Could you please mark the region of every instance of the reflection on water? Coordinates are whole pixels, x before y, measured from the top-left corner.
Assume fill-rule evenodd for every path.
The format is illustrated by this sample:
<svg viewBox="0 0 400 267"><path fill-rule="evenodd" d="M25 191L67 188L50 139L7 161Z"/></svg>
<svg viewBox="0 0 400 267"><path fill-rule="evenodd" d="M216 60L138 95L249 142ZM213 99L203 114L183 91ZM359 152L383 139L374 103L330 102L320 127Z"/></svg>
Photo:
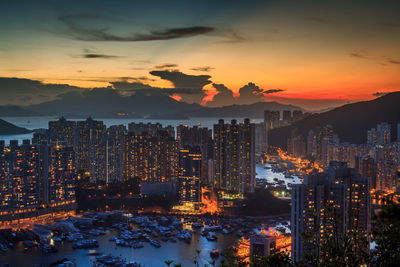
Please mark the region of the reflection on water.
<svg viewBox="0 0 400 267"><path fill-rule="evenodd" d="M129 260L133 260L146 266L164 266L164 260L172 260L176 263L180 263L184 266L192 266L193 259L198 249L200 252L199 257L200 267L213 261L210 256L210 251L216 247L221 251L236 244L237 239L236 235L225 235L218 233L218 241L212 243L198 233L194 233L190 244L179 241L177 243L163 242L161 248L155 248L148 243L144 243L144 248L138 249L116 246L115 243L109 241L110 238L118 234L117 231L109 230L106 235L98 237L99 247L95 252L109 253ZM21 242L7 252L0 252L0 263L9 263L13 266L30 266L34 264L43 264L48 265L63 258L67 258L72 260L79 266L91 266L95 260L95 256L89 256L89 249L72 249L71 243L65 242L56 244L59 253L50 254L46 254L38 248L33 248L25 252Z"/></svg>

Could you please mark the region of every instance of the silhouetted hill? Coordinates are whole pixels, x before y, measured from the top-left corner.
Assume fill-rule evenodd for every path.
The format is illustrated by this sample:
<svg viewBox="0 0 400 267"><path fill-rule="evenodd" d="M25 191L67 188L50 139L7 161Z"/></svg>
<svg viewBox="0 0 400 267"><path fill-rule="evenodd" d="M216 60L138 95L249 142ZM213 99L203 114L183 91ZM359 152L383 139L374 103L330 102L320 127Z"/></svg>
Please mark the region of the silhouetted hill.
<svg viewBox="0 0 400 267"><path fill-rule="evenodd" d="M31 132L31 131L24 128L19 127L12 124L4 120L0 119L0 135L4 135L19 134L23 134ZM0 138L1 140L1 136Z"/></svg>
<svg viewBox="0 0 400 267"><path fill-rule="evenodd" d="M396 127L397 123L400 123L400 92L394 92L373 100L354 103L345 105L324 113L314 114L289 126L271 130L269 134L269 144L281 147L286 147L287 138L289 137L292 129L297 128L305 137L309 130L319 126L324 126L328 124L332 125L334 132L338 134L341 141L360 144L366 142L367 130L374 127L379 123L384 122L391 124L392 128L392 139L395 139L397 134Z"/></svg>
<svg viewBox="0 0 400 267"><path fill-rule="evenodd" d="M38 116L39 114L30 110L26 110L28 109L21 107L12 105L9 105L5 106L0 106L0 117L10 117L29 116Z"/></svg>
<svg viewBox="0 0 400 267"><path fill-rule="evenodd" d="M190 104L185 102L179 102L165 94L155 93L151 91L138 91L133 95L127 96L123 96L114 90L104 88L101 88L81 93L77 92L70 92L60 96L58 99L24 107L17 110L15 106L4 106L0 108L5 113L10 114L14 110L19 117L23 110L31 111L32 116L43 115L54 115L72 117L85 117L89 116L102 117L118 117L120 113L129 118L147 118L174 119L178 118L182 119L190 117L239 117L262 118L265 109L278 110L293 110L302 108L291 105L286 105L275 102L260 102L248 105L234 105L222 107L205 107L195 103Z"/></svg>

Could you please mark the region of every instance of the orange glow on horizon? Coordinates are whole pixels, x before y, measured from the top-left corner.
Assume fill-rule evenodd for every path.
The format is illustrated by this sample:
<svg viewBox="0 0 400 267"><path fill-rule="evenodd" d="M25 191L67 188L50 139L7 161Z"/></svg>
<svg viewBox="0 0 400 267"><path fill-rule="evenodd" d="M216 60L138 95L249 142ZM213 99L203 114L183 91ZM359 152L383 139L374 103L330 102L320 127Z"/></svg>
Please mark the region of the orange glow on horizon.
<svg viewBox="0 0 400 267"><path fill-rule="evenodd" d="M175 93L176 94L170 95L171 98L179 102L181 102L182 98L181 96Z"/></svg>

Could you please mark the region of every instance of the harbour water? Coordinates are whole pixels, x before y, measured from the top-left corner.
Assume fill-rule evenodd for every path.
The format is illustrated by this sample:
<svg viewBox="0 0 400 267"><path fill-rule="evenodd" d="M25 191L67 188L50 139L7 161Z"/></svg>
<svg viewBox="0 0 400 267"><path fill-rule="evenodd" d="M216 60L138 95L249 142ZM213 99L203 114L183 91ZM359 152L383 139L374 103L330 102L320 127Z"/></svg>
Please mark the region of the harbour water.
<svg viewBox="0 0 400 267"><path fill-rule="evenodd" d="M145 242L143 248L137 249L117 246L112 242L108 240L118 233L113 230L108 230L105 235L97 237L99 244L99 248L90 251L94 251L117 256L127 260L135 261L143 266L157 267L160 266L166 266L164 261L171 260L184 266L193 266L193 261L198 249L200 252L199 257L200 267L213 261L210 256L211 249L217 248L221 251L226 248L236 244L238 238L235 234L224 235L220 233L217 234L218 240L214 242L209 241L199 233L194 233L190 245L184 242L166 243L162 242L160 248L156 248ZM95 256L89 256L89 250L90 249L73 249L71 243L63 242L56 245L58 253L46 254L37 247L32 248L25 252L22 243L17 244L14 248L6 252L0 252L0 263L8 263L16 267L31 266L35 264L41 264L48 266L52 263L64 258L67 258L75 262L77 266L92 266L95 260Z"/></svg>

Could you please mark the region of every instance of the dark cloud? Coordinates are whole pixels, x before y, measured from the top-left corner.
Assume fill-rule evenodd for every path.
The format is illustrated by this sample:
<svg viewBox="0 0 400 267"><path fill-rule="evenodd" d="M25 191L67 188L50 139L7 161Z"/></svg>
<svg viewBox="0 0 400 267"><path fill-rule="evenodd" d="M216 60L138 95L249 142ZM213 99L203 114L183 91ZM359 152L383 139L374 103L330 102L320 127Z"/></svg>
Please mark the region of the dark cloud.
<svg viewBox="0 0 400 267"><path fill-rule="evenodd" d="M92 49L86 48L84 50L83 48L83 53L79 55L72 55L70 56L78 58L97 59L112 59L121 58L124 56L111 55L98 52L96 49L90 48Z"/></svg>
<svg viewBox="0 0 400 267"><path fill-rule="evenodd" d="M110 83L115 89L120 90L127 91L131 91L147 89L153 88L153 87L147 84L140 82L133 82L121 81L118 81L114 82L110 82Z"/></svg>
<svg viewBox="0 0 400 267"><path fill-rule="evenodd" d="M213 67L209 66L204 66L202 67L197 67L191 68L191 70L196 71L208 72L212 70L213 69L214 69Z"/></svg>
<svg viewBox="0 0 400 267"><path fill-rule="evenodd" d="M170 81L176 89L183 89L186 91L181 94L182 100L186 102L192 103L194 102L199 103L205 95L205 91L203 89L204 86L213 82L210 80L211 76L207 75L189 75L176 70L170 71L172 70L165 70L155 71L157 70L149 72L151 75L159 77L164 80ZM174 93L179 93L178 91Z"/></svg>
<svg viewBox="0 0 400 267"><path fill-rule="evenodd" d="M400 23L391 23L383 22L379 22L378 24L383 26L395 28L400 28Z"/></svg>
<svg viewBox="0 0 400 267"><path fill-rule="evenodd" d="M213 107L217 107L221 106L230 105L234 103L235 103L235 99L233 95L233 92L223 84L219 84L213 83L213 87L215 88L218 93L214 96L212 101L207 102L207 106Z"/></svg>
<svg viewBox="0 0 400 267"><path fill-rule="evenodd" d="M249 104L260 101L262 96L264 96L262 94L264 91L264 89L262 89L253 83L251 82L248 83L248 84L239 89L239 93L240 95L238 98L238 104Z"/></svg>
<svg viewBox="0 0 400 267"><path fill-rule="evenodd" d="M304 19L318 23L325 24L329 24L334 22L334 21L329 19L318 17L307 17Z"/></svg>
<svg viewBox="0 0 400 267"><path fill-rule="evenodd" d="M179 95L179 99L190 103L194 102L199 103L204 94L203 90L197 90L185 88L164 88L152 87L151 85L140 82L116 81L118 82L110 82L114 89L122 94L127 96L147 94L155 95L159 96L162 95L170 97L175 96L175 100L177 95Z"/></svg>
<svg viewBox="0 0 400 267"><path fill-rule="evenodd" d="M161 70L163 71L151 71L150 73L151 75L160 77L162 79L170 81L174 86L176 88L202 89L204 86L211 83L211 79L210 81L211 76L209 75L190 75L177 71Z"/></svg>
<svg viewBox="0 0 400 267"><path fill-rule="evenodd" d="M35 103L39 103L51 99L55 99L58 95L67 92L84 90L78 87L72 86L65 84L45 84L39 81L35 80L26 79L18 78L6 78L2 77L4 78L0 78L0 105L27 105Z"/></svg>
<svg viewBox="0 0 400 267"><path fill-rule="evenodd" d="M70 15L68 16L62 16L58 18L67 28L63 33L65 35L73 39L84 41L108 41L129 42L148 41L167 40L190 37L207 34L213 32L215 28L207 26L177 27L178 28L167 28L151 30L146 33L132 33L124 36L111 33L109 27L104 27L100 28L84 23L88 21L103 19L98 16L84 15Z"/></svg>
<svg viewBox="0 0 400 267"><path fill-rule="evenodd" d="M367 55L366 55L362 53L356 52L350 53L350 56L353 57L363 59L368 59Z"/></svg>
<svg viewBox="0 0 400 267"><path fill-rule="evenodd" d="M155 69L167 69L179 67L178 66L177 64L167 63L166 64L158 65L154 66Z"/></svg>
<svg viewBox="0 0 400 267"><path fill-rule="evenodd" d="M267 94L271 94L279 92L282 92L286 90L278 88L277 88L275 89L269 89L262 92L262 94L266 95Z"/></svg>
<svg viewBox="0 0 400 267"><path fill-rule="evenodd" d="M400 64L400 61L389 58L388 60L387 58L387 62L393 64Z"/></svg>
<svg viewBox="0 0 400 267"><path fill-rule="evenodd" d="M105 59L109 59L120 58L121 56L110 55L102 54L88 53L90 54L83 54L79 56L83 58L94 59L101 58Z"/></svg>
<svg viewBox="0 0 400 267"><path fill-rule="evenodd" d="M284 91L286 90L277 88L275 89L270 89L264 90L251 82L239 89L239 96L235 97L232 91L223 84L219 84L213 83L213 87L217 90L218 94L215 95L212 101L207 102L207 106L211 106L213 107L218 106L222 106L236 104L252 104L252 103L264 101L265 96L271 94Z"/></svg>

